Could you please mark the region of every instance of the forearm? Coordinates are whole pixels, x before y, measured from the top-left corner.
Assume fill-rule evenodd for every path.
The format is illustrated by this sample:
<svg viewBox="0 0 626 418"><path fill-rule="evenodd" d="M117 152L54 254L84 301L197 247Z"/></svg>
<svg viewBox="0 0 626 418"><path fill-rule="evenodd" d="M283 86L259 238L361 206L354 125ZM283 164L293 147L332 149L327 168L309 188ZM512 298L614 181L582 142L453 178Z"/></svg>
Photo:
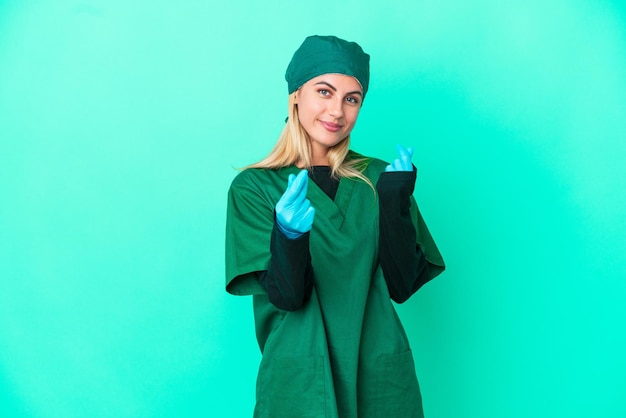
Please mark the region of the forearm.
<svg viewBox="0 0 626 418"><path fill-rule="evenodd" d="M382 173L376 188L379 194L380 226L380 234L379 243L381 267L392 299L399 303L404 302L424 284L428 281L428 265L421 249L416 245L416 230L412 222L409 209L411 204L410 198L415 180L415 171L411 172L400 172Z"/></svg>
<svg viewBox="0 0 626 418"><path fill-rule="evenodd" d="M270 302L280 309L294 311L302 307L311 295L313 286L311 260L309 249L309 233L306 233L299 238L292 240L281 233L275 225L273 229L270 245L271 260L267 271L257 272L258 279L267 292Z"/></svg>

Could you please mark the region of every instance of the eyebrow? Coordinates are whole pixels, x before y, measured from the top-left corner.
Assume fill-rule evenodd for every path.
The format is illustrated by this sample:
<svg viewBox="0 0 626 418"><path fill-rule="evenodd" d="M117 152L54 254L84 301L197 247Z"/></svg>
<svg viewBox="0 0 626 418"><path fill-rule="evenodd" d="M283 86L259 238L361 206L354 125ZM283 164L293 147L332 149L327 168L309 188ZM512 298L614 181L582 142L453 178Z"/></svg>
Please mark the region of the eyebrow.
<svg viewBox="0 0 626 418"><path fill-rule="evenodd" d="M329 83L325 81L321 81L316 83L314 84L316 85L318 85L322 84L327 86L336 92L337 90L334 86ZM347 95L356 94L360 95L361 97L363 96L362 92L357 90L357 91L348 92Z"/></svg>

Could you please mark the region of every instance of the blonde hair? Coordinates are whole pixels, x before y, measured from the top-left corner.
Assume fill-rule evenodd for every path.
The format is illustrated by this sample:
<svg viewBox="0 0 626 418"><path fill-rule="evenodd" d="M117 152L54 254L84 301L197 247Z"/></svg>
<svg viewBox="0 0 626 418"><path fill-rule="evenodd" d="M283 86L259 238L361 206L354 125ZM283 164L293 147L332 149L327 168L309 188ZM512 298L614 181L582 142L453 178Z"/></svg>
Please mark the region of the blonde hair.
<svg viewBox="0 0 626 418"><path fill-rule="evenodd" d="M276 144L267 157L260 161L243 168L261 168L276 169L297 164L305 169L310 169L312 165L311 147L309 137L299 121L298 110L295 100L296 92L289 94L288 107L288 120ZM357 178L364 181L374 190L374 187L370 180L362 173L368 162L368 158L348 158L350 135L328 150L329 165L331 170L331 176L338 178L344 177L351 178Z"/></svg>

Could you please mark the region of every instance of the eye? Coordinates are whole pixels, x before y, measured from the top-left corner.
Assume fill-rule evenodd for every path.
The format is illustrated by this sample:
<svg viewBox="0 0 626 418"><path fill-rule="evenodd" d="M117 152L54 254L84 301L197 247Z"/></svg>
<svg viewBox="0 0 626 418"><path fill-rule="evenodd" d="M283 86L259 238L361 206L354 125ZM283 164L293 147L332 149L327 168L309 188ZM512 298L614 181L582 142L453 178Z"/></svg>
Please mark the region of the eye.
<svg viewBox="0 0 626 418"><path fill-rule="evenodd" d="M323 96L327 96L330 95L330 91L326 89L320 89L319 88L318 93Z"/></svg>
<svg viewBox="0 0 626 418"><path fill-rule="evenodd" d="M351 104L358 104L359 102L357 98L351 96L347 96L349 97L346 97L346 101L347 101Z"/></svg>

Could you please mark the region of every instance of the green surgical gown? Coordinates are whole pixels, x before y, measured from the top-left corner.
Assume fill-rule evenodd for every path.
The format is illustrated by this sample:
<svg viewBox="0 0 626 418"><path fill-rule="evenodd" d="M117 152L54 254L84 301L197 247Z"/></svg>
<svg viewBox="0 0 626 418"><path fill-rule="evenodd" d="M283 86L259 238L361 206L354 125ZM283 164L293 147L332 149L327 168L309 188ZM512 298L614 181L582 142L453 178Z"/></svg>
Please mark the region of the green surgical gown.
<svg viewBox="0 0 626 418"><path fill-rule="evenodd" d="M258 374L254 418L410 418L423 416L421 397L409 342L390 298L379 262L379 212L375 192L362 180L341 178L334 202L313 181L309 182L307 196L316 211L310 238L310 250L314 281L312 296L301 309L291 312L280 310L270 303L254 272L268 269L270 257L270 237L274 222L274 208L286 187L289 174L300 172L296 166L274 169L248 169L240 173L233 181L229 191L226 233L226 290L234 295L253 295L253 302L256 336L263 355ZM418 210L415 200L411 196L411 216L417 231L417 243L422 249L428 262L431 279L444 270L443 260ZM376 159L368 159L364 173L374 185L387 163ZM351 151L349 158L361 157Z"/></svg>

